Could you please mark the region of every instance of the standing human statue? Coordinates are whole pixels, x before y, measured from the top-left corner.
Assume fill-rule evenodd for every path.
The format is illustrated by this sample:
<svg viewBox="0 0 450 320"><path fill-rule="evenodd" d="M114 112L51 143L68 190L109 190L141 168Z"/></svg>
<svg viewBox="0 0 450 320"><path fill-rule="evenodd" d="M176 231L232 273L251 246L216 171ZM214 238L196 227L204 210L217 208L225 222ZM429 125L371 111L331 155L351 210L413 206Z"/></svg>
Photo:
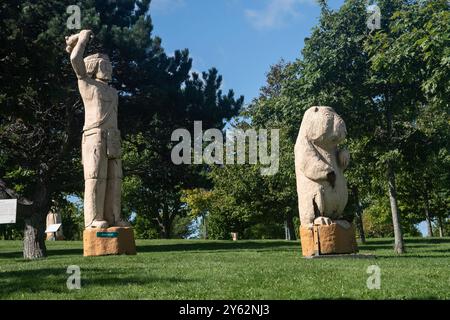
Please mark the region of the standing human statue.
<svg viewBox="0 0 450 320"><path fill-rule="evenodd" d="M54 210L52 210L47 214L46 221L46 226L47 230L51 225L59 224L62 224L62 218L60 213ZM47 233L47 240L64 240L64 236L62 227L61 227L55 232L53 232Z"/></svg>
<svg viewBox="0 0 450 320"><path fill-rule="evenodd" d="M112 78L112 66L107 54L93 54L83 59L84 52L93 34L91 30L83 30L79 33L66 38L66 50L70 55L70 61L78 79L78 85L85 109L85 120L82 138L82 160L84 171L85 186L84 205L84 212L85 228L129 227L131 225L121 217L121 197L122 175L121 148L121 140L117 122L118 104L118 92L108 84Z"/></svg>

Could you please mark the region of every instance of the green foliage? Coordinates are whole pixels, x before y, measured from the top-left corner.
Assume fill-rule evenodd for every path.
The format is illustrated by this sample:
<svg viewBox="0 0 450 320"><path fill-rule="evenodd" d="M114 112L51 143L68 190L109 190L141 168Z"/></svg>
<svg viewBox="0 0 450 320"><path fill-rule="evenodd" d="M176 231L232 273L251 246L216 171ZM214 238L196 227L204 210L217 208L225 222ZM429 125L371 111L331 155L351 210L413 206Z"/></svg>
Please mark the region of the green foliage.
<svg viewBox="0 0 450 320"><path fill-rule="evenodd" d="M84 227L84 221L82 207L82 202L75 203L73 202L65 201L63 202L59 202L58 208L55 211L61 215L61 220L63 233L65 240L82 240Z"/></svg>
<svg viewBox="0 0 450 320"><path fill-rule="evenodd" d="M270 239L283 239L285 235L284 224L280 223L273 223L265 221L264 223L259 223L252 225L244 231L243 235L238 235L239 238L246 239L263 239L261 240Z"/></svg>
<svg viewBox="0 0 450 320"><path fill-rule="evenodd" d="M134 229L136 238L141 239L158 239L159 237L158 227L155 221L150 220L144 216L140 215L137 215L136 219L133 224Z"/></svg>
<svg viewBox="0 0 450 320"><path fill-rule="evenodd" d="M386 237L393 237L393 231L390 208L388 200L385 197L380 199L376 199L365 209L363 214L364 230L367 237L379 238ZM416 225L419 221L408 219L407 208L401 207L402 212L404 212L404 218L402 221L402 228L405 236L412 237L422 236Z"/></svg>
<svg viewBox="0 0 450 320"><path fill-rule="evenodd" d="M240 238L249 238L254 236L261 239L279 238L284 235L284 222L287 221L292 237L296 234L292 219L296 214L298 216L295 177L294 170L293 145L284 130L280 130L280 146L279 155L280 155L278 172L274 175L263 176L260 169L265 166L260 164L254 165L247 164L243 165L229 165L212 167L211 175L214 188L208 224L210 236L215 239L230 239L230 232L238 232ZM248 124L240 123L236 127L244 130L248 128ZM270 132L271 127L266 127Z"/></svg>
<svg viewBox="0 0 450 320"><path fill-rule="evenodd" d="M187 239L194 235L195 231L195 227L193 223L193 220L188 216L176 216L173 222L172 237L172 238L177 239Z"/></svg>
<svg viewBox="0 0 450 320"><path fill-rule="evenodd" d="M213 196L212 192L208 191L204 189L192 189L190 190L184 190L181 199L181 201L187 204L189 212L189 216L194 219L202 216L207 214L208 211L211 207L212 196Z"/></svg>
<svg viewBox="0 0 450 320"><path fill-rule="evenodd" d="M23 219L21 218L17 218L15 224L1 224L0 227L0 239L5 240L22 240L23 238L23 230L25 225Z"/></svg>

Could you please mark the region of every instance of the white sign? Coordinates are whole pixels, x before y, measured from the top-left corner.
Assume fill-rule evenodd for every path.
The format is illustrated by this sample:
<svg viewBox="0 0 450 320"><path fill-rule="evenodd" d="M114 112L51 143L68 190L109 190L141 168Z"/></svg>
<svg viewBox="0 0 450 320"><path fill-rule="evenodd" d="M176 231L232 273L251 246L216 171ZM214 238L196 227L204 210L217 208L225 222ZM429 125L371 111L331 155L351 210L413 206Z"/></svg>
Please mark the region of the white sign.
<svg viewBox="0 0 450 320"><path fill-rule="evenodd" d="M12 224L16 222L17 203L17 199L9 199L7 200L0 200L0 224Z"/></svg>
<svg viewBox="0 0 450 320"><path fill-rule="evenodd" d="M61 223L59 224L55 224L48 226L46 230L45 229L45 233L53 233L57 232L59 228L60 228L62 224Z"/></svg>

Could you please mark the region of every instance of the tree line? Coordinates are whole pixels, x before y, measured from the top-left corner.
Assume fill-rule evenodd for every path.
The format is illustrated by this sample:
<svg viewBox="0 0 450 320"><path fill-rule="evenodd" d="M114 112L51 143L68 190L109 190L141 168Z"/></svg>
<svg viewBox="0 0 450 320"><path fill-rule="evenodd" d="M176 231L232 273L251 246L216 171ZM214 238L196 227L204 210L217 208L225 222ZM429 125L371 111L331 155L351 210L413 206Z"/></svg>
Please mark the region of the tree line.
<svg viewBox="0 0 450 320"><path fill-rule="evenodd" d="M303 114L309 107L316 105L332 106L345 120L348 131L347 146L351 154L351 164L346 173L349 182L350 200L346 210L346 219L356 222L360 239L364 242L366 237L395 237L395 253L405 253L403 235L420 236L416 224L426 220L429 235L448 236L450 211L449 180L450 165L449 146L450 14L448 1L406 1L400 0L376 1L381 13L380 29L368 30L367 0L347 0L339 10L334 11L329 8L326 1L320 1L321 13L319 21L308 38L298 59L290 62L281 61L271 67L259 97L243 110L237 128L280 128L280 171L273 177L262 177L255 167L229 166L212 168L213 187L209 192L207 205L197 199L205 191L199 190L190 195L188 203L197 211L207 212L208 235L212 238L230 238L230 231L239 232L243 238L284 236L283 227L294 239L298 228L293 150Z"/></svg>
<svg viewBox="0 0 450 320"><path fill-rule="evenodd" d="M200 74L192 72L192 61L186 48L169 55L164 51L162 40L152 34L150 0L108 1L87 0L81 4L82 28L91 29L96 36L89 47L89 53L101 51L109 55L114 69L112 85L119 90L119 127L122 132L124 155L123 211L132 219L138 238L161 238L198 236L198 230L193 230L193 221L200 224L201 236L213 239L230 239L230 232L238 232L240 238L282 238L287 232L293 240L297 235L298 217L293 148L304 111L314 105L331 105L346 121L349 134L346 142L352 158L347 174L351 193L346 217L357 224L360 237L395 236L395 252L404 253L403 235L417 235L416 223L427 220L430 234L445 235L449 230L449 121L450 15L446 0L425 1L377 0L382 16L380 29L371 31L367 27L367 0L347 0L339 10L332 11L325 1L320 1L321 15L297 60L273 65L267 74L267 80L258 97L244 108L244 98L221 90L222 78L214 67ZM64 48L64 37L71 33L66 27L68 1L22 1L6 0L0 6L0 176L10 188L33 203L33 213L23 218L14 226L0 226L0 236L7 238L24 236L30 259L45 256L44 227L45 217L52 206L61 211L73 238L79 237L81 208L69 199L82 198L83 182L80 154L83 108ZM259 165L174 165L171 160L171 133L178 128L192 130L194 121L203 121L203 127L224 129L226 123L233 119L234 127L241 129L280 128L280 168L275 176L261 176Z"/></svg>

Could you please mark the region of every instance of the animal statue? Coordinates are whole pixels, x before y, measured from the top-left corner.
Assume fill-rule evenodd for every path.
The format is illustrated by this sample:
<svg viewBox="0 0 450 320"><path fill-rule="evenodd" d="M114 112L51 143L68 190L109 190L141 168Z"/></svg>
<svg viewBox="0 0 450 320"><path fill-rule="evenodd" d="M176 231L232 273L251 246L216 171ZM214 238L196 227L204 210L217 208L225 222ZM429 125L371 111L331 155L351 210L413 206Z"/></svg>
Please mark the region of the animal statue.
<svg viewBox="0 0 450 320"><path fill-rule="evenodd" d="M349 163L350 156L347 150L338 148L339 144L345 140L347 132L344 121L331 107L323 106L315 106L305 111L295 146L295 166L300 220L302 227L312 228L314 224L323 225L329 225L334 221L348 228L350 224L341 218L348 199L347 181L343 174Z"/></svg>

